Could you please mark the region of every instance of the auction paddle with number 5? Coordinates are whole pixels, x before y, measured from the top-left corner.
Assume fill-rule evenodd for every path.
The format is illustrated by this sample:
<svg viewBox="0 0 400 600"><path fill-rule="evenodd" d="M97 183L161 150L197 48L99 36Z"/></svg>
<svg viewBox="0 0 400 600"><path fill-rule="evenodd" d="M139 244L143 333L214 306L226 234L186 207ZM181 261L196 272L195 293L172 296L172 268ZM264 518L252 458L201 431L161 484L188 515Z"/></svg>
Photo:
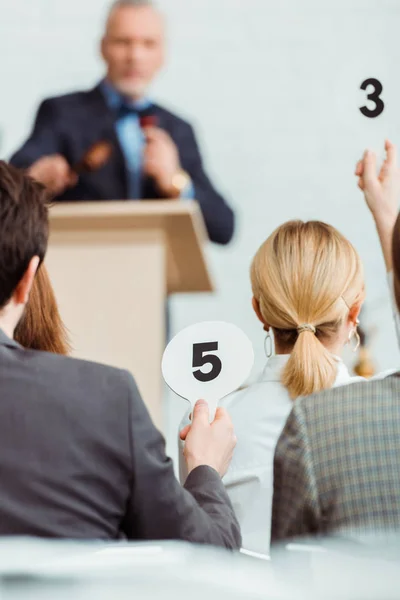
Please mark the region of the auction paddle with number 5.
<svg viewBox="0 0 400 600"><path fill-rule="evenodd" d="M181 331L169 344L164 353L162 364L162 372L167 385L178 395L188 400L193 408L197 400L204 399L208 402L210 409L210 418L213 420L218 403L222 398L238 389L246 380L250 374L254 361L254 354L252 345L248 337L236 326L230 323L213 321L195 324Z"/></svg>

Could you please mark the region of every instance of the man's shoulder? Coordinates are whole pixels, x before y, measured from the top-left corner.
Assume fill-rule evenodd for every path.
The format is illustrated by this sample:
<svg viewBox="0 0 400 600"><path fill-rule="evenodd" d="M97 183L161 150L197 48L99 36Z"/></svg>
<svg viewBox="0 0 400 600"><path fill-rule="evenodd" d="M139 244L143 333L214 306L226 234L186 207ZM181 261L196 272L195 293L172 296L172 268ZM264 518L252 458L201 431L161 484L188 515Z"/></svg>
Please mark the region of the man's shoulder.
<svg viewBox="0 0 400 600"><path fill-rule="evenodd" d="M96 387L99 390L109 393L110 391L121 392L136 391L136 386L132 375L126 370L121 369L87 360L80 359L34 350L21 349L18 355L24 369L29 369L32 373L36 372L40 374L40 379L50 385L56 381L58 385L70 387L78 386L79 389Z"/></svg>
<svg viewBox="0 0 400 600"><path fill-rule="evenodd" d="M309 418L317 418L322 417L326 418L335 414L344 414L359 410L361 406L365 407L377 404L381 405L385 400L390 401L394 399L398 401L400 406L400 376L397 372L391 375L373 380L368 380L358 381L330 389L308 397L299 399L295 404L295 409L297 408Z"/></svg>
<svg viewBox="0 0 400 600"><path fill-rule="evenodd" d="M76 91L64 94L49 97L43 100L42 105L47 105L56 106L64 108L72 108L79 107L86 104L90 103L95 96L100 93L98 87L92 89Z"/></svg>

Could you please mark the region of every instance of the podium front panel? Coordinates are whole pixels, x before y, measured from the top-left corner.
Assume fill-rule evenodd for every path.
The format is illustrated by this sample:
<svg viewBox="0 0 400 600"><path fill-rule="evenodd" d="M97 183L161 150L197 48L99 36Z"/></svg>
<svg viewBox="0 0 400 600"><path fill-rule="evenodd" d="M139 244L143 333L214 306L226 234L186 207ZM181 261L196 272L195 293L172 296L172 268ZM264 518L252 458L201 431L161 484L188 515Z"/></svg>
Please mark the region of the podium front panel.
<svg viewBox="0 0 400 600"><path fill-rule="evenodd" d="M162 389L160 367L165 341L165 310L166 290L165 243L162 231L128 230L83 230L74 231L52 231L46 263L53 283L61 314L69 332L73 348L73 356L110 365L130 371L134 377L157 427L162 428Z"/></svg>

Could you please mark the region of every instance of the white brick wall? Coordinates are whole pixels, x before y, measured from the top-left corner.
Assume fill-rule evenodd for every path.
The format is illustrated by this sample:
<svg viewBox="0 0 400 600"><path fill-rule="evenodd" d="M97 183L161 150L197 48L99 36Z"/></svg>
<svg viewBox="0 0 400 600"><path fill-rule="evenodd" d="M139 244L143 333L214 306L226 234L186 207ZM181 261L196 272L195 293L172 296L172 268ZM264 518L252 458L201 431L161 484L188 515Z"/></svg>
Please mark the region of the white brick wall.
<svg viewBox="0 0 400 600"><path fill-rule="evenodd" d="M396 367L400 362L393 331L383 269L375 232L352 175L355 162L367 144L377 148L387 135L400 144L400 86L397 71L399 53L400 7L398 0L165 0L161 2L170 21L170 65L153 89L157 98L196 122L204 153L215 180L231 200L239 216L239 229L234 243L229 249L210 249L211 266L220 289L215 296L179 297L173 301L176 329L200 319L221 318L238 323L254 340L260 366L263 360L263 332L250 310L249 261L261 241L280 223L290 218L321 218L339 227L358 246L366 265L368 299L364 323L378 329L373 350L381 368ZM0 40L1 76L0 112L1 154L7 156L27 135L37 103L45 96L93 85L103 72L96 46L108 1L104 0L24 0L1 0ZM368 120L357 111L365 96L357 88L366 77L382 78L386 111L378 120Z"/></svg>

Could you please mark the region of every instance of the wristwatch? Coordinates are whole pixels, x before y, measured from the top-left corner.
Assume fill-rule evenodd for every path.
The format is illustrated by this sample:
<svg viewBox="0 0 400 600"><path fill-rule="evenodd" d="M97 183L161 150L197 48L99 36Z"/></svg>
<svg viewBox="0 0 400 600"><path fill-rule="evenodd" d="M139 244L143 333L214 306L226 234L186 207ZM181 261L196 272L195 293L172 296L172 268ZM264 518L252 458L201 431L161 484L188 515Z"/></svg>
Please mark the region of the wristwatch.
<svg viewBox="0 0 400 600"><path fill-rule="evenodd" d="M176 174L172 177L172 182L171 180L172 187L176 193L182 194L182 193L190 183L191 179L188 173L182 169L179 169Z"/></svg>

